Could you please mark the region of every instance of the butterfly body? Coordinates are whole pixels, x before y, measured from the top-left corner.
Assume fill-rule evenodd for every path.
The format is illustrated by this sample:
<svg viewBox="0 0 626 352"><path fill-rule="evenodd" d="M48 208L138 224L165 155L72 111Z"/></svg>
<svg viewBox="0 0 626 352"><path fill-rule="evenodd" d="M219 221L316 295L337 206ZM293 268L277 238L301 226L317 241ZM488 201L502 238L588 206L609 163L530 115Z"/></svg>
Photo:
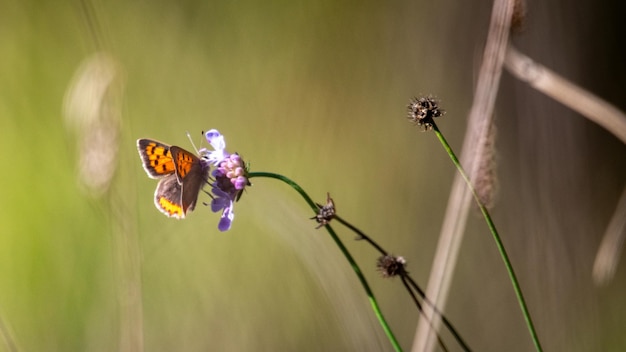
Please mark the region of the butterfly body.
<svg viewBox="0 0 626 352"><path fill-rule="evenodd" d="M209 172L209 164L197 156L177 146L172 146L150 139L139 139L136 144L145 170L149 177L160 180L155 191L155 206L167 216L182 219L189 212L195 208L199 192L208 180Z"/></svg>

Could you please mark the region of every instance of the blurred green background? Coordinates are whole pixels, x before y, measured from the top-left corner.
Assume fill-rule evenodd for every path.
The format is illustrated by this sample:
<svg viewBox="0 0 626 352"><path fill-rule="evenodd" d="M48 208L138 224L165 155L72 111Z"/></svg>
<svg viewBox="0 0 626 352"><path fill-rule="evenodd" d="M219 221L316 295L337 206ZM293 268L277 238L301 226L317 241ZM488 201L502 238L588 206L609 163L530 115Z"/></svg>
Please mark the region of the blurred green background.
<svg viewBox="0 0 626 352"><path fill-rule="evenodd" d="M0 221L0 324L4 339L0 351L103 351L143 349L147 351L266 351L391 350L351 269L323 229L315 231L309 208L291 189L271 179L255 179L235 208L236 218L229 233L217 232L218 215L201 205L183 221L165 218L153 206L154 181L142 169L135 145L136 138L151 138L192 150L186 131L200 145L202 132L215 127L226 136L227 150L240 153L255 171L272 171L294 179L321 203L330 191L342 216L379 241L389 252L406 257L413 277L425 288L455 169L432 133L420 133L405 120L405 107L412 95L438 95L447 114L438 124L459 154L490 13L490 4L482 2L190 1L3 1L0 5L0 138L3 162ZM610 134L504 74L497 111L499 193L493 215L511 255L546 351L617 351L626 349L626 275L622 260L612 281L600 288L592 282L591 269L598 246L626 179L626 148ZM526 29L515 40L526 53L624 109L623 24L614 8L581 1L574 6L559 2L529 2ZM470 346L476 351L527 351L533 348L499 256L482 219L471 218L446 312ZM376 252L337 225L337 230L365 272L402 347L411 349L418 315L399 280L382 280L375 270ZM103 96L89 90L108 79L93 79L87 88L78 84L88 62L114 77ZM97 175L115 172L104 188L89 188L81 178L81 156L94 163ZM87 101L111 120L86 122L72 116L72 106ZM93 126L121 134L106 139ZM448 346L457 349L452 339L444 332Z"/></svg>

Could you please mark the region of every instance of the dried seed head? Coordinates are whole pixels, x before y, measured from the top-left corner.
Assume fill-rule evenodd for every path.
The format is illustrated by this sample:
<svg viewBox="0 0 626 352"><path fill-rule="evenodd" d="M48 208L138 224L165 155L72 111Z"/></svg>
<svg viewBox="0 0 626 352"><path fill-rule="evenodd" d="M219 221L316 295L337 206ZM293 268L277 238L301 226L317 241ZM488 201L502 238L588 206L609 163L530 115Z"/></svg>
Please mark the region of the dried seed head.
<svg viewBox="0 0 626 352"><path fill-rule="evenodd" d="M376 265L377 266L377 270L381 272L383 278L388 278L406 274L405 265L406 261L402 256L395 257L391 255L385 255L378 258Z"/></svg>
<svg viewBox="0 0 626 352"><path fill-rule="evenodd" d="M511 22L511 31L514 33L519 33L523 31L525 27L526 20L527 14L527 8L525 0L515 0L514 3L513 12Z"/></svg>
<svg viewBox="0 0 626 352"><path fill-rule="evenodd" d="M496 126L491 124L485 137L479 143L483 144L483 154L477 157L478 169L475 179L474 184L477 194L481 202L487 209L491 209L494 204L498 189L497 167L496 142Z"/></svg>
<svg viewBox="0 0 626 352"><path fill-rule="evenodd" d="M317 229L328 224L334 217L336 212L335 205L333 200L327 192L327 201L326 205L322 206L319 204L317 204L319 211L317 215L311 218L316 220L319 225L315 228Z"/></svg>
<svg viewBox="0 0 626 352"><path fill-rule="evenodd" d="M428 96L417 97L413 98L407 106L408 114L408 119L419 126L423 126L423 131L431 129L434 123L434 118L442 116L445 114L445 110L439 108L439 101L429 94Z"/></svg>

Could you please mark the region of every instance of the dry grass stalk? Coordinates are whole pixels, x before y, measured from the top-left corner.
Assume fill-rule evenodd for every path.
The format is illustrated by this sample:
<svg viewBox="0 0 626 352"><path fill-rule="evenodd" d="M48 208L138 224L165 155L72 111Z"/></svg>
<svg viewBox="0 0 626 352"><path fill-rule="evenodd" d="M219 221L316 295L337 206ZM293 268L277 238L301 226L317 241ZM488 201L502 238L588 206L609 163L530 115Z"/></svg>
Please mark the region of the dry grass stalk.
<svg viewBox="0 0 626 352"><path fill-rule="evenodd" d="M626 115L615 107L602 99L583 89L526 56L517 50L512 45L507 50L505 63L507 70L519 79L528 82L532 87L556 100L601 126L619 138L622 142L626 144Z"/></svg>
<svg viewBox="0 0 626 352"><path fill-rule="evenodd" d="M623 191L613 216L610 221L596 256L592 274L594 281L597 285L604 285L611 281L615 273L622 250L626 233L626 186Z"/></svg>
<svg viewBox="0 0 626 352"><path fill-rule="evenodd" d="M473 141L484 139L492 122L493 112L509 36L511 20L515 4L515 0L498 0L494 2L490 27L484 52L483 61L480 69L472 108L469 115L467 132L465 136L461 158L461 162L466 170L470 179L475 179L478 164L475 160L476 156L483 154L484 144L477 144ZM462 177L457 173L453 184L426 292L427 296L433 301L440 311L445 311L445 305L464 232L472 196ZM438 328L441 322L430 307L425 307L424 313L420 318L412 350L417 351L433 351L436 341L436 337L427 321L431 319L433 327Z"/></svg>

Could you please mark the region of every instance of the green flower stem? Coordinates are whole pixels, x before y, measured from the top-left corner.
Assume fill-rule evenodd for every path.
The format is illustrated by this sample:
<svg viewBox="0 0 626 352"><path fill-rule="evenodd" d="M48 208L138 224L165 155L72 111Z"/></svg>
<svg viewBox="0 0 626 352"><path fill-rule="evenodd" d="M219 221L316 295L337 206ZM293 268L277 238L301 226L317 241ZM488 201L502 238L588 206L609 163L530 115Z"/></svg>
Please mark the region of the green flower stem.
<svg viewBox="0 0 626 352"><path fill-rule="evenodd" d="M368 297L373 310L389 340L396 351L403 351L386 321L374 296L374 295L358 265L342 242L329 224L325 225L325 227L350 264L360 281ZM304 199L314 212L316 215L319 209L316 204L300 186L290 179L282 175L268 172L251 172L247 175L249 179L256 177L264 177L276 179L284 182L296 190Z"/></svg>
<svg viewBox="0 0 626 352"><path fill-rule="evenodd" d="M374 241L368 236L360 230L342 218L335 214L334 219L335 219L342 224L347 227L358 235L357 240L364 240L366 241L376 249L384 256L388 255L387 251L385 250Z"/></svg>
<svg viewBox="0 0 626 352"><path fill-rule="evenodd" d="M512 265L496 228L486 208L480 200L470 180L452 149L443 135L433 121L433 129L454 164L467 184L485 219L495 241L510 278L514 290L528 329L537 351L543 351L540 343L520 286Z"/></svg>
<svg viewBox="0 0 626 352"><path fill-rule="evenodd" d="M434 312L440 316L444 324L453 335L464 351L471 351L471 350L451 323L442 312L440 312L433 302L431 302L420 287L411 277L408 272L404 272L401 276L403 284L413 299L420 313L423 313L422 306L413 294L412 287L416 290L425 303L432 307ZM387 251L385 250L373 240L363 232L342 218L335 214L334 219L350 229L358 235L357 240L365 240L376 249L384 256L388 255ZM436 334L442 349L447 350L437 331ZM433 329L430 319L429 323Z"/></svg>

